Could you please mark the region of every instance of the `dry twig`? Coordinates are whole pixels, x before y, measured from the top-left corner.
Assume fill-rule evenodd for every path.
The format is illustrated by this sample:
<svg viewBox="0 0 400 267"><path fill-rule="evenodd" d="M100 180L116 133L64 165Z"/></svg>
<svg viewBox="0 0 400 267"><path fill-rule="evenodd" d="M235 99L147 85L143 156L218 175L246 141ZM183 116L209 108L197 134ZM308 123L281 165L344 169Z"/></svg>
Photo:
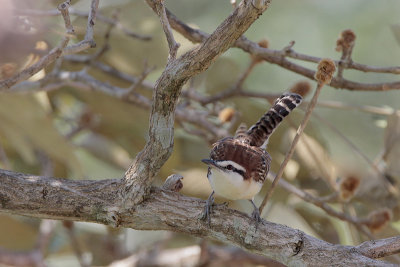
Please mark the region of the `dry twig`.
<svg viewBox="0 0 400 267"><path fill-rule="evenodd" d="M172 30L169 23L166 13L164 4L164 0L158 0L156 1L149 1L147 2L153 2L157 11L157 13L160 18L161 23L168 43L169 49L169 59L167 60L175 60L178 48L179 48L180 44L176 42L173 36Z"/></svg>
<svg viewBox="0 0 400 267"><path fill-rule="evenodd" d="M329 59L322 59L318 66L318 70L316 74L316 78L318 82L318 84L312 99L310 103L307 108L305 115L301 123L293 140L290 148L286 155L284 160L281 165L275 178L261 204L259 210L260 208L260 215L272 194L280 178L282 177L284 169L291 158L294 152L294 150L300 138L300 137L306 126L313 110L317 102L318 97L323 86L330 83L334 72L336 68L333 61Z"/></svg>

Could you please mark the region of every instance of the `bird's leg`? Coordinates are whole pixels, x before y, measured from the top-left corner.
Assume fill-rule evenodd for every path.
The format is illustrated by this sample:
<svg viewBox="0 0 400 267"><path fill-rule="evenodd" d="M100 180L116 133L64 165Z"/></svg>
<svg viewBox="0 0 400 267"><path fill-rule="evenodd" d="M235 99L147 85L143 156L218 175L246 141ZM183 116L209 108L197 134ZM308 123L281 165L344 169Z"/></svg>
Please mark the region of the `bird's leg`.
<svg viewBox="0 0 400 267"><path fill-rule="evenodd" d="M260 215L258 207L256 206L252 198L251 200L249 200L253 206L254 209L252 213L252 218L255 219L257 226L258 224L258 223L262 222L262 219Z"/></svg>
<svg viewBox="0 0 400 267"><path fill-rule="evenodd" d="M211 215L213 203L214 203L214 199L213 194L214 196L214 191L213 191L208 198L206 202L205 208L204 209L204 213L202 217L203 220L207 220L209 227L211 224Z"/></svg>

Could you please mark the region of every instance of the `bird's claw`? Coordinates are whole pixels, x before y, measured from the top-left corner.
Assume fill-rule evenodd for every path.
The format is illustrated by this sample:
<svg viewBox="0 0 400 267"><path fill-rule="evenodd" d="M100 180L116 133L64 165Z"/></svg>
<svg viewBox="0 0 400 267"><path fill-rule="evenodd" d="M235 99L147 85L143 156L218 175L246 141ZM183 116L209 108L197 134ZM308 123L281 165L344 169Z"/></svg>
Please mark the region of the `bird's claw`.
<svg viewBox="0 0 400 267"><path fill-rule="evenodd" d="M211 224L211 216L212 210L214 203L214 196L213 198L214 192L212 192L208 199L207 198L206 204L204 208L204 212L201 218L203 220L207 221L210 228Z"/></svg>

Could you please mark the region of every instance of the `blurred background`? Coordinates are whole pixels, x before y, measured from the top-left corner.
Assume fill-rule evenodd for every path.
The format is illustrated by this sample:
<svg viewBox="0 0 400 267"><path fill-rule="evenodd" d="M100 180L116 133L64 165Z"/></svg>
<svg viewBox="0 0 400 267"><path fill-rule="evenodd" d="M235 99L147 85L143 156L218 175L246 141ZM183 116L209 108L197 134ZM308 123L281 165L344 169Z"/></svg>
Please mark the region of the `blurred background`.
<svg viewBox="0 0 400 267"><path fill-rule="evenodd" d="M362 219L380 215L378 222L361 224L375 239L398 235L400 230L398 195L386 191L385 182L399 190L400 170L397 164L400 153L400 122L399 118L400 96L397 90L372 92L342 90L326 86L323 90L313 116L284 175L288 182L317 197L326 197L334 209ZM19 172L73 179L91 179L122 178L132 160L145 144L148 130L149 108L84 86L78 81L56 89L42 87L22 93L9 92L0 94L0 167ZM326 0L272 1L269 9L251 26L244 36L255 42L266 39L271 49L282 49L295 40L294 50L299 53L338 60L342 55L335 50L337 37L344 29L352 29L357 37L351 58L358 63L385 67L398 65L400 57L400 2L396 0L379 1L375 0L332 1ZM140 94L151 100L151 88L164 69L168 55L168 47L158 18L143 0L101 0L99 10L100 15L114 22L113 26L104 19L97 19L95 30L96 48L87 50L76 57L67 57L34 75L29 81L41 81L53 71L77 72L83 71L101 82L120 88L133 88ZM203 245L203 241L190 236L160 231L137 231L130 229L114 229L101 225L85 223L51 222L0 213L0 251L29 252L45 236L44 261L48 266L108 265L132 255ZM65 31L61 16L52 13L62 1L0 0L0 57L1 79L6 79L33 63L59 43ZM340 220L278 187L262 216L268 220L287 225L329 242L355 246L370 237L351 224ZM160 185L172 172L184 176L182 194L206 199L211 191L206 176L206 168L200 160L209 156L210 144L218 137L199 132L197 124L179 121L176 125L174 152L157 177L156 185ZM205 105L184 97L180 103L183 108L190 107L206 115L210 123L233 134L237 125L242 122L252 125L270 106L270 102L260 98L234 97ZM185 91L195 90L206 97L234 86L253 60L249 54L232 47L205 72L193 78L185 87ZM167 8L189 26L211 33L233 10L229 0L166 1ZM279 94L290 89L299 81L308 81L304 77L267 62L256 65L242 85L246 91ZM273 159L271 172L277 172L304 112L300 108L275 132L267 148ZM73 1L71 16L76 35L70 42L82 41L86 28L86 16L91 4L89 0ZM396 75L345 70L344 77L350 80L367 83L398 81ZM175 31L175 38L181 45L178 56L196 46ZM252 207L246 200L230 203L232 207L249 213ZM348 196L343 195L345 181L356 181ZM124 78L98 66L109 66L128 77ZM255 202L259 205L269 186L267 182ZM129 77L142 77L144 81L136 86ZM315 64L292 60L314 70ZM377 170L385 174L386 182L377 174ZM49 235L43 235L43 229L49 230ZM312 90L316 83L309 80ZM205 245L221 245L209 242ZM310 99L311 93L304 97Z"/></svg>

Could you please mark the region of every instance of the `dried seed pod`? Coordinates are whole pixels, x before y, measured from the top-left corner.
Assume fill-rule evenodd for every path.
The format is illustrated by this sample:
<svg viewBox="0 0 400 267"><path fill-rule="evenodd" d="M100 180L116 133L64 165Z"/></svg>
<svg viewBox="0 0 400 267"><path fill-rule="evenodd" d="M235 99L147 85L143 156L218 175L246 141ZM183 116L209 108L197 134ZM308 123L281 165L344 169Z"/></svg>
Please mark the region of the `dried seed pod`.
<svg viewBox="0 0 400 267"><path fill-rule="evenodd" d="M348 29L341 32L338 39L337 38L336 47L336 51L340 52L342 51L346 51L350 49L354 46L356 38L356 36L354 32L350 29Z"/></svg>
<svg viewBox="0 0 400 267"><path fill-rule="evenodd" d="M258 42L258 45L263 48L268 48L269 46L269 41L267 39L263 39ZM265 60L261 58L256 56L252 55L252 58L253 64L257 64L262 62Z"/></svg>
<svg viewBox="0 0 400 267"><path fill-rule="evenodd" d="M11 77L16 73L17 69L17 65L13 63L6 63L1 66L1 78L3 79L7 79Z"/></svg>
<svg viewBox="0 0 400 267"><path fill-rule="evenodd" d="M234 116L235 114L235 110L233 108L229 107L228 107L221 110L218 115L219 120L223 123L230 122Z"/></svg>
<svg viewBox="0 0 400 267"><path fill-rule="evenodd" d="M260 47L267 48L269 47L269 41L267 39L263 39L259 41L258 44Z"/></svg>
<svg viewBox="0 0 400 267"><path fill-rule="evenodd" d="M340 180L339 185L339 196L342 201L349 201L354 196L356 192L359 187L360 183L360 178L356 176L352 175L349 176L344 178Z"/></svg>
<svg viewBox="0 0 400 267"><path fill-rule="evenodd" d="M334 73L336 71L336 67L334 61L328 58L323 58L319 63L317 69L317 71L314 77L317 81L318 83L323 84L328 84L330 83Z"/></svg>
<svg viewBox="0 0 400 267"><path fill-rule="evenodd" d="M384 208L384 209L371 212L368 216L368 220L364 223L372 232L376 232L380 231L389 223L392 218L392 212L388 208Z"/></svg>
<svg viewBox="0 0 400 267"><path fill-rule="evenodd" d="M290 92L295 93L300 95L304 98L311 90L311 84L307 81L301 81L297 82L291 87Z"/></svg>

